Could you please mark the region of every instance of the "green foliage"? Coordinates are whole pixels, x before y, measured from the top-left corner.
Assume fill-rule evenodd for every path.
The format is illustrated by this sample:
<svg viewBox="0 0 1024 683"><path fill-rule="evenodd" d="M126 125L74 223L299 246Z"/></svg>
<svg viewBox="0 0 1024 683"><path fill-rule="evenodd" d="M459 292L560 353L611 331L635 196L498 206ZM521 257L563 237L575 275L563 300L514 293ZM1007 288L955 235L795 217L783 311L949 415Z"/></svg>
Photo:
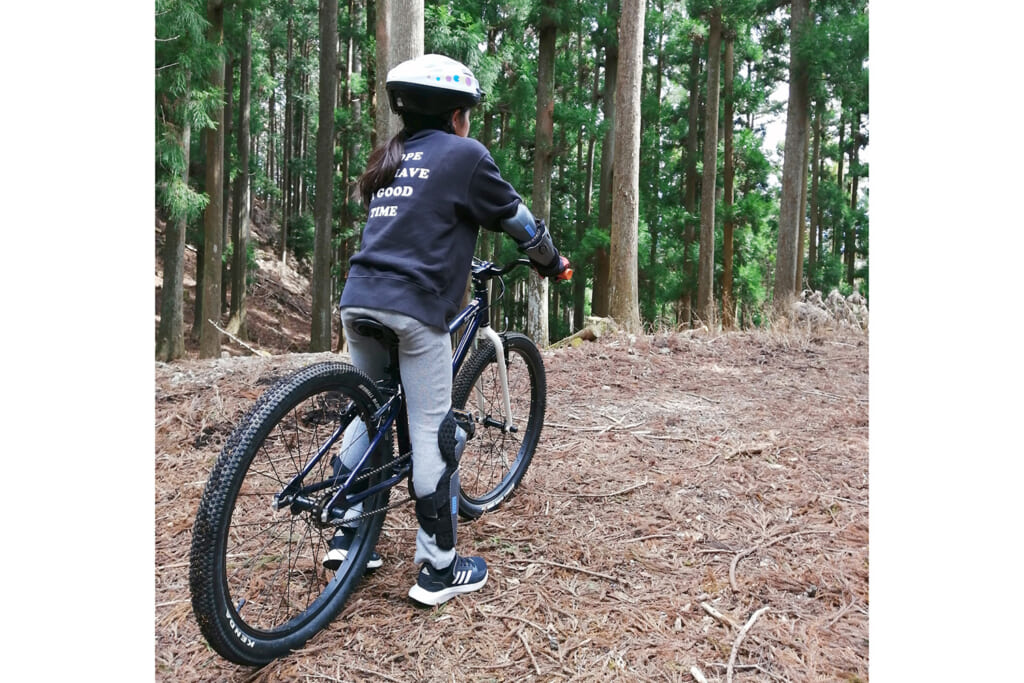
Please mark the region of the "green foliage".
<svg viewBox="0 0 1024 683"><path fill-rule="evenodd" d="M209 202L208 195L197 191L184 182L180 177L172 176L157 185L158 192L157 196L159 204L167 211L168 217L172 220L182 220L191 221L198 218Z"/></svg>
<svg viewBox="0 0 1024 683"><path fill-rule="evenodd" d="M834 289L843 290L845 269L841 256L828 252L815 261L813 269L805 268L805 275L812 290L819 291L826 295ZM849 291L843 293L849 294Z"/></svg>
<svg viewBox="0 0 1024 683"><path fill-rule="evenodd" d="M446 55L463 62L473 70L480 64L478 45L485 43L487 38L481 22L467 11L439 4L424 6L424 32L425 52L433 52Z"/></svg>
<svg viewBox="0 0 1024 683"><path fill-rule="evenodd" d="M158 203L170 220L193 220L208 203L208 198L183 180L189 150L185 149L185 129L190 129L190 137L194 139L202 129L212 126L211 111L217 104L217 91L208 87L201 75L209 72L218 50L207 42L205 33L208 27L205 12L206 3L199 0L156 0L155 75L156 115L155 127L156 195Z"/></svg>
<svg viewBox="0 0 1024 683"><path fill-rule="evenodd" d="M289 248L297 260L308 260L312 257L314 244L315 225L314 217L310 212L302 215L293 216L289 222L287 239Z"/></svg>
<svg viewBox="0 0 1024 683"><path fill-rule="evenodd" d="M246 290L250 291L256 281L256 275L258 267L258 263L256 259L255 244L252 240L246 241ZM229 242L222 253L222 263L229 268L233 265L234 242Z"/></svg>
<svg viewBox="0 0 1024 683"><path fill-rule="evenodd" d="M789 64L789 9L769 0L689 0L684 3L648 3L642 93L638 244L641 313L648 326L674 322L676 303L696 290L697 238L686 244L686 226L698 225L702 211L698 174L697 205L688 211L683 205L690 159L701 174L709 8L718 6L735 50L734 120L718 123L735 131L735 203L716 207L715 270L721 276L723 220L734 222L733 292L742 324L761 324L774 273L781 157L764 143L767 122L786 118L784 96ZM224 104L223 93L209 86L211 68L221 51L238 58L245 33L244 10L252 13L252 103L250 111L254 150L249 169L256 199L277 212L289 201L288 246L300 260L311 257L314 231L311 202L316 193L314 147L318 113L317 1L311 0L244 0L226 5L224 45L208 41L205 0L155 0L155 176L158 207L168 217L187 219L191 244L202 240L196 225L209 199L201 192L202 176L183 181L187 158L195 174L203 167L202 132L213 126L212 114ZM602 146L609 123L602 114L606 48L617 43L616 22L607 0L544 3L540 0L431 0L425 3L425 51L445 53L471 66L488 95L474 115L472 134L480 140L487 124L488 145L504 177L529 201L533 181L539 27L541 20L557 26L554 152L549 226L560 249L572 259L577 278L587 283L586 306L594 284L597 250L609 248L609 233L598 228ZM868 100L868 24L866 0L823 0L812 5L814 22L797 48L808 58L813 96L825 104L825 135L821 149L823 172L816 199L825 238L818 261L805 275L816 288L847 287L843 259L848 231L855 236L855 286L868 293L868 162L850 163L851 144L866 148ZM371 150L374 34L364 4L339 7L339 66L344 90L349 40L364 69L348 78L348 93L360 106L336 107L335 249L355 249L365 213L341 179L356 180ZM551 307L550 329L555 337L569 333L565 322L573 304L571 285L557 285L559 310ZM700 106L696 150L687 150L690 102L695 96ZM503 260L519 255L510 239L485 242ZM295 126L293 144L284 141L285 104ZM233 126L237 124L240 78L232 82ZM860 177L860 195L851 210L850 177ZM519 302L506 301L510 318L525 314ZM850 122L860 115L860 137L851 139ZM842 187L837 181L840 156L846 164ZM722 187L724 155L720 146L718 182ZM701 60L691 74L694 45ZM296 184L284 188L285 167ZM345 267L334 264L340 288ZM842 123L846 135L841 150L837 134ZM186 127L191 130L189 149L183 144ZM237 146L226 140L229 159Z"/></svg>

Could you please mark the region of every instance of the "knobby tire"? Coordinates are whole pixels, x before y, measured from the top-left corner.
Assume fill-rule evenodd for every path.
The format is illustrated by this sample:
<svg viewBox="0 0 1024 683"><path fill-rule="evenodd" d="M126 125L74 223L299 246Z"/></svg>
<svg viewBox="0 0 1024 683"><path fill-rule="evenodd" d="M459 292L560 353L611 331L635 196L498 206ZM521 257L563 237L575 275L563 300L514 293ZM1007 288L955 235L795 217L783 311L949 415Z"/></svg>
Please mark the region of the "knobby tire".
<svg viewBox="0 0 1024 683"><path fill-rule="evenodd" d="M339 612L361 578L378 539L385 511L362 518L346 561L334 572L321 565L335 527L320 523L317 513L288 506L273 510L273 498L307 463L331 434L348 421L361 420L371 437L377 432L371 417L383 403L378 389L368 377L349 364L332 362L308 366L277 382L256 403L231 434L211 472L194 522L189 577L193 610L204 637L221 656L235 663L260 666L296 649L325 627ZM387 434L369 462L370 469L383 468L368 483L380 481L392 456L391 434ZM331 455L341 448L341 438L306 477L304 483L332 481ZM376 510L388 504L388 488L365 501L363 510ZM332 490L329 486L310 496L325 502Z"/></svg>
<svg viewBox="0 0 1024 683"><path fill-rule="evenodd" d="M546 403L546 377L540 352L532 340L521 334L512 332L501 335L505 350L512 415L517 432L505 432L499 427L505 420L495 349L489 340L483 339L458 374L453 385L453 407L471 412L475 423L475 436L468 441L460 462L460 489L459 512L464 519L475 519L487 511L495 509L514 492L525 474L535 452L543 425Z"/></svg>

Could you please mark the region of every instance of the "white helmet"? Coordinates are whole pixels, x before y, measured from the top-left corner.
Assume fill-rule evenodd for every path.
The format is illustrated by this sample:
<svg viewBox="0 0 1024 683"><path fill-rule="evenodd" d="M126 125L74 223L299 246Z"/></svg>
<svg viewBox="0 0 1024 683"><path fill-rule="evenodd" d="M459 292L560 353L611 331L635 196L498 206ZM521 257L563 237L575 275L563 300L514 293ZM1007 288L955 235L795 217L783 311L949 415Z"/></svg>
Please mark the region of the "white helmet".
<svg viewBox="0 0 1024 683"><path fill-rule="evenodd" d="M456 109L476 106L485 96L478 81L468 67L457 61L442 55L428 54L401 63L388 72L386 83L391 109L396 113L411 112L432 115L441 115Z"/></svg>

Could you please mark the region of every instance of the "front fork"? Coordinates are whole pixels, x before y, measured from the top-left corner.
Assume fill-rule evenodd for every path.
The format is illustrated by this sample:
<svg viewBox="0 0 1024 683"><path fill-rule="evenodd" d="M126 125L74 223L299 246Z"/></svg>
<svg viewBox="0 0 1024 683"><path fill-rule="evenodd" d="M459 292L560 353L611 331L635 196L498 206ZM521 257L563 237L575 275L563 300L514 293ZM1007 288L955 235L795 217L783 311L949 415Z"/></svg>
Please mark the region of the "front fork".
<svg viewBox="0 0 1024 683"><path fill-rule="evenodd" d="M490 340L495 350L501 392L502 404L505 421L504 425L495 425L501 427L503 432L513 431L513 418L511 410L507 372L503 344L497 332L491 326L484 326L478 331ZM482 397L477 397L481 404L481 414L483 414Z"/></svg>

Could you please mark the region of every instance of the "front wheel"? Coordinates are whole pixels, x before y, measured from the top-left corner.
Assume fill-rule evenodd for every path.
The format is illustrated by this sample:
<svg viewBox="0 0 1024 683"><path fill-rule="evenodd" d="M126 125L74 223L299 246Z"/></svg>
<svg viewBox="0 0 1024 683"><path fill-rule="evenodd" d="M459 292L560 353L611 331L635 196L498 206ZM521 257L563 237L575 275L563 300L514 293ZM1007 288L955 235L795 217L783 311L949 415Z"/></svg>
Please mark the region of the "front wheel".
<svg viewBox="0 0 1024 683"><path fill-rule="evenodd" d="M502 334L507 371L511 414L506 416L495 348L489 340L484 338L456 377L453 388L453 408L469 412L475 424L475 436L467 443L460 462L460 489L459 512L464 518L473 519L498 506L513 493L525 474L535 451L543 425L546 402L546 377L540 353L535 344L527 336L517 333Z"/></svg>
<svg viewBox="0 0 1024 683"><path fill-rule="evenodd" d="M382 402L374 383L354 367L341 363L321 363L303 369L271 386L234 430L213 468L194 523L189 576L193 610L204 637L222 657L239 664L262 665L301 646L332 620L360 579L378 538L389 493L386 488L363 501L360 519L345 561L333 572L322 564L335 527L323 521L322 511L339 482L332 455L345 462L352 458L342 449L365 451L365 433L372 438L376 431L373 416ZM378 473L391 460L391 441L386 437L370 457L370 485L384 477Z"/></svg>

